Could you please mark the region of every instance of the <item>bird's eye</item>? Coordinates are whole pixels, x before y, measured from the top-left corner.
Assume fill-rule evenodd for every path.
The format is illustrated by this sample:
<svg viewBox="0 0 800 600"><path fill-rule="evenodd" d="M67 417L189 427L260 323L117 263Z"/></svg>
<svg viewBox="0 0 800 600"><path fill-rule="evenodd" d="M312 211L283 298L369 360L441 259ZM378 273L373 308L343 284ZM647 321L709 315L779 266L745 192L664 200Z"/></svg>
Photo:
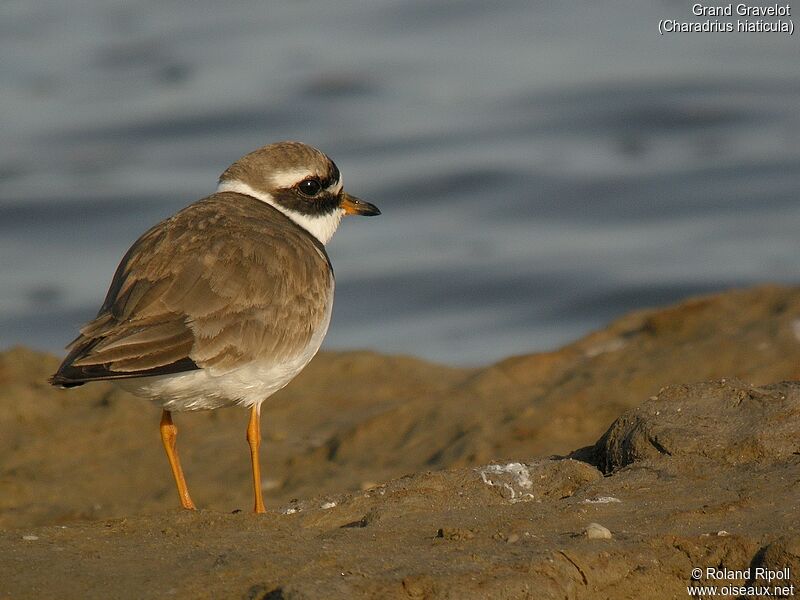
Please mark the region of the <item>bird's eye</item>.
<svg viewBox="0 0 800 600"><path fill-rule="evenodd" d="M298 188L301 193L306 196L312 197L319 193L322 187L319 181L315 179L307 179L302 181L298 184Z"/></svg>

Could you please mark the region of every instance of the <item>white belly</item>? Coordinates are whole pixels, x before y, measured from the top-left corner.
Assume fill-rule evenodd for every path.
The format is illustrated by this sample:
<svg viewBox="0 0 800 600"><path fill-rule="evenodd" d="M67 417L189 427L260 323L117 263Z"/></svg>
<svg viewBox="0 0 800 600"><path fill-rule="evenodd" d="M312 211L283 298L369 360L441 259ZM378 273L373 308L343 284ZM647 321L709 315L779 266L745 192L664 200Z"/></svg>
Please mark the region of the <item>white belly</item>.
<svg viewBox="0 0 800 600"><path fill-rule="evenodd" d="M165 410L174 411L204 410L236 405L248 407L258 406L270 396L287 385L310 361L319 349L329 326L333 302L333 293L331 292L327 310L322 322L303 352L293 357L286 357L280 361L250 362L223 374L213 375L207 370L201 369L166 375L116 380L118 385L129 392L152 401Z"/></svg>

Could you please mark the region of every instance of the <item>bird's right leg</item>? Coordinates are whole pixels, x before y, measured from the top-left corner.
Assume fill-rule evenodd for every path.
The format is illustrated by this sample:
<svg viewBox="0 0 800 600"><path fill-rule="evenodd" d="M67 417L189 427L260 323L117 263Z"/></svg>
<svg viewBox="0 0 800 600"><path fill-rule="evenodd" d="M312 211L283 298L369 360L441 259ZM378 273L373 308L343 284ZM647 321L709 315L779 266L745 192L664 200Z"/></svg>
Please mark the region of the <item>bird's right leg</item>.
<svg viewBox="0 0 800 600"><path fill-rule="evenodd" d="M260 417L260 405L254 405L251 409L251 413L247 431L246 438L250 447L254 492L254 513L266 513L265 506L263 501L261 476L259 455L259 451L261 440Z"/></svg>
<svg viewBox="0 0 800 600"><path fill-rule="evenodd" d="M180 463L176 447L177 429L172 420L171 414L168 410L163 410L160 426L160 431L162 440L177 487L182 508L194 510L196 508L190 497L188 489Z"/></svg>

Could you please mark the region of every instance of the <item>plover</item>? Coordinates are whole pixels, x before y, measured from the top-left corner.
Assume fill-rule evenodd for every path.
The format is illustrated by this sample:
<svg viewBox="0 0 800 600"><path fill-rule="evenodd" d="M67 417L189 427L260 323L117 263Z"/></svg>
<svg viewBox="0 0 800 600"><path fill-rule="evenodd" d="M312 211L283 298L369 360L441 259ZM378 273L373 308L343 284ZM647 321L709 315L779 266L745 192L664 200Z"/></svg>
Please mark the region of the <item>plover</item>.
<svg viewBox="0 0 800 600"><path fill-rule="evenodd" d="M317 352L329 327L334 293L334 274L325 248L344 215L379 215L378 207L345 193L337 165L319 150L298 142L278 142L249 153L224 170L215 193L184 208L144 233L124 255L96 318L81 328L79 336L67 346L68 354L50 381L54 386L71 387L98 380L111 380L134 394L149 399L162 409L160 432L183 508L195 509L183 475L176 448L177 429L170 413L239 405L251 410L246 437L250 448L256 513L265 512L262 496L259 456L261 404L298 374Z"/></svg>

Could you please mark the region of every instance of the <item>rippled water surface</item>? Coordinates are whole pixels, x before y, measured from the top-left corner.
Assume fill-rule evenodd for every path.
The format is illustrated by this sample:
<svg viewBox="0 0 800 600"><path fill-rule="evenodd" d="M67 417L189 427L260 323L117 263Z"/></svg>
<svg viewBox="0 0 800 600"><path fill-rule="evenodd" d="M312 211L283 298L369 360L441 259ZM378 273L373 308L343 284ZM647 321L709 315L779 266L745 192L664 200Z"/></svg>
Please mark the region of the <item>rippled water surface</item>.
<svg viewBox="0 0 800 600"><path fill-rule="evenodd" d="M15 0L0 7L0 91L4 132L0 152L0 346L23 343L56 352L97 309L119 258L140 233L161 218L212 191L218 174L241 154L270 141L292 137L319 146L333 157L343 172L348 190L382 207L380 218L347 220L328 248L337 272L337 302L326 346L408 353L450 363L484 363L512 354L556 347L633 308L662 304L696 293L765 281L798 282L800 213L800 50L797 37L774 34L657 34L658 18L690 18L688 5L677 2L607 2L603 3L390 1L238 2L224 5L206 0L153 2Z"/></svg>

